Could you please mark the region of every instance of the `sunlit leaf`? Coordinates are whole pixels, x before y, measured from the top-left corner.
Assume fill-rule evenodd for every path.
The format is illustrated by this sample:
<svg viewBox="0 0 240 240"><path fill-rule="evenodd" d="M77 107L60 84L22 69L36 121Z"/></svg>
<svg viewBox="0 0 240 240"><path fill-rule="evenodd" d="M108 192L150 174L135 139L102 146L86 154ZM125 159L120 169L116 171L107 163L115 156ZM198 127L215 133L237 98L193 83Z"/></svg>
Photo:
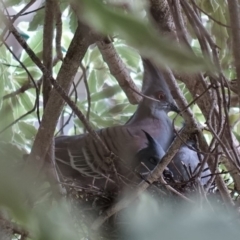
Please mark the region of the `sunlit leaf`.
<svg viewBox="0 0 240 240"><path fill-rule="evenodd" d="M41 9L37 11L36 12L32 20L33 21L30 21L28 30L30 31L34 31L39 30L40 27L43 27L44 22L45 10L46 9Z"/></svg>
<svg viewBox="0 0 240 240"><path fill-rule="evenodd" d="M201 8L206 12L209 14L213 13L218 7L218 2L215 0L202 0L201 3Z"/></svg>
<svg viewBox="0 0 240 240"><path fill-rule="evenodd" d="M42 40L43 35L43 31L41 30L37 30L34 35L29 38L27 42L29 46L35 53L35 54L39 54L38 57L41 57L42 47L43 38ZM32 61L28 55L24 50L22 54L20 60L22 61L24 65L28 66L35 65Z"/></svg>
<svg viewBox="0 0 240 240"><path fill-rule="evenodd" d="M1 133L0 138L1 141L7 141L11 142L11 140L13 136L13 128L10 127L8 128L7 129L5 128L14 121L14 115L13 106L11 100L12 99L8 99L3 101L2 106L0 110L0 117L1 115L0 122L0 132L3 131L5 132Z"/></svg>
<svg viewBox="0 0 240 240"><path fill-rule="evenodd" d="M98 88L97 87L97 82L96 73L93 69L90 73L90 74L88 78L88 83L89 89L91 93L96 93Z"/></svg>
<svg viewBox="0 0 240 240"><path fill-rule="evenodd" d="M35 136L37 132L37 130L33 125L23 121L20 121L18 124L19 127L21 132L27 139L31 139L32 140Z"/></svg>
<svg viewBox="0 0 240 240"><path fill-rule="evenodd" d="M134 68L135 70L138 65L140 61L140 57L135 50L125 45L121 45L123 44L115 46L115 47L117 51L123 60L125 59L126 62L128 67L130 66Z"/></svg>
<svg viewBox="0 0 240 240"><path fill-rule="evenodd" d="M93 102L96 101L100 100L104 98L109 98L116 94L117 93L121 91L121 87L120 89L119 85L114 85L116 86L110 86L94 94L92 94L91 99Z"/></svg>
<svg viewBox="0 0 240 240"><path fill-rule="evenodd" d="M78 23L77 18L73 11L70 11L69 16L70 21L69 22L69 26L72 33L74 33L76 31L77 25Z"/></svg>

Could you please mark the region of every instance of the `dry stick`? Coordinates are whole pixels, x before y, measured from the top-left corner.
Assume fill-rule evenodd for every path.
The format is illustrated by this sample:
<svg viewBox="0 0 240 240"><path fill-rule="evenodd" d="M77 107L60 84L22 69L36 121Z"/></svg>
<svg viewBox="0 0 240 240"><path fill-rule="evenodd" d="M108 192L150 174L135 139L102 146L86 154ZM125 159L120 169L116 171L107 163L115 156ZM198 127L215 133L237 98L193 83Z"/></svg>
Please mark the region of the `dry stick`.
<svg viewBox="0 0 240 240"><path fill-rule="evenodd" d="M118 54L112 43L112 42L107 43L103 41L99 41L98 40L97 45L101 53L104 60L108 65L111 74L114 76L125 93L131 104L137 104L142 99L134 92L131 90L134 89L137 91L139 91L137 87L131 77L124 63Z"/></svg>
<svg viewBox="0 0 240 240"><path fill-rule="evenodd" d="M151 184L158 179L161 175L163 171L178 151L182 143L180 139L179 138L175 138L164 157L162 158L161 163L157 166L155 168L151 174L146 178L146 180L141 182L133 192L126 196L125 196L115 204L112 206L94 221L91 227L92 230L98 230L99 227L110 217L121 210L125 208L131 203L144 191L149 187L149 184ZM185 141L188 139L190 132L184 128L180 133L181 138ZM191 202L191 200L188 201Z"/></svg>
<svg viewBox="0 0 240 240"><path fill-rule="evenodd" d="M178 196L182 198L188 202L190 203L194 203L194 201L188 198L179 192L171 186L168 184L167 183L162 176L161 174L160 179L160 181L168 190L172 192Z"/></svg>
<svg viewBox="0 0 240 240"><path fill-rule="evenodd" d="M228 114L229 104L231 103L226 103L225 90L224 90L222 85L224 84L225 86L228 85L226 80L226 79L222 77L223 75L221 69L221 67L219 61L218 54L215 47L212 47L213 58L215 63L219 70L221 74L221 79L225 80L224 81L220 81L221 89L222 89L223 99L223 106L226 118L225 117L225 122L227 126L225 128L225 134L227 130L227 133L229 137L227 138L228 140L226 143L227 145L230 140L230 145L233 150L233 152L235 159L238 159L237 153L233 145L233 140L232 135L230 131L229 125ZM220 103L222 102L219 98L220 96L218 93L219 91L217 90L218 98ZM228 92L229 97L230 95L229 87L227 86ZM240 182L236 179L236 176L234 177L236 182L236 183ZM220 117L222 117L221 113L219 113ZM222 127L220 130L224 130ZM220 110L221 112L221 108L220 106ZM217 121L220 122L221 124L221 121ZM240 189L239 187L238 189ZM194 19L194 16L193 17Z"/></svg>
<svg viewBox="0 0 240 240"><path fill-rule="evenodd" d="M202 33L206 38L211 47L216 47L216 45L213 41L207 30L206 30L199 19L197 15L193 10L188 2L184 0L181 0L181 3L184 8L185 6L185 11L189 12L189 13L196 22L197 23L199 28Z"/></svg>

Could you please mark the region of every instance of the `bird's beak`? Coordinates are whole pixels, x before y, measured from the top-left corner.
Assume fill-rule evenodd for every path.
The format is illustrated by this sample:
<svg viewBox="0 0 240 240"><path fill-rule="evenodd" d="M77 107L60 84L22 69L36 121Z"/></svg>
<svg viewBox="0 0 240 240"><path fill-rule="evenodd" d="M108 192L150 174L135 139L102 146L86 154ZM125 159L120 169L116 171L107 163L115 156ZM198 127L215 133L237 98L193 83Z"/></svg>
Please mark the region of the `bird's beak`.
<svg viewBox="0 0 240 240"><path fill-rule="evenodd" d="M180 111L178 107L177 107L175 103L170 103L170 110L177 113L180 113Z"/></svg>

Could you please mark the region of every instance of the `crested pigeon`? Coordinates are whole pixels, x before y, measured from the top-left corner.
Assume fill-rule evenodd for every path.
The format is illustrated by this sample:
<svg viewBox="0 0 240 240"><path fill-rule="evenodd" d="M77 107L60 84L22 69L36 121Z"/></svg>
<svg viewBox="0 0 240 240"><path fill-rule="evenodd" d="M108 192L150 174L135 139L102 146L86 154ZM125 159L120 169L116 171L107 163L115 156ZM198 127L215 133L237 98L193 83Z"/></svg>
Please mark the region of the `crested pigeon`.
<svg viewBox="0 0 240 240"><path fill-rule="evenodd" d="M127 126L142 126L144 130L148 132L162 147L165 152L170 145L174 138L174 131L171 120L167 115L169 111L173 111L178 112L178 109L175 103L168 87L165 81L163 76L153 64L147 59L143 59L144 71L142 93L148 97L155 99L156 101L152 100L148 98L144 98L139 104L136 111L133 115L125 124Z"/></svg>
<svg viewBox="0 0 240 240"><path fill-rule="evenodd" d="M203 159L202 155L198 156L198 154L195 150L196 150L195 145L193 140L189 140L185 143L188 145L183 144L177 153L169 164L168 167L171 172L173 176L174 181L179 182L187 182L196 176L200 167L201 162ZM199 178L201 185L203 185L207 184L207 183L210 178L211 171L208 168L207 164L205 164L203 170L200 175ZM194 150L190 149L189 147L193 148Z"/></svg>
<svg viewBox="0 0 240 240"><path fill-rule="evenodd" d="M166 83L164 78L160 72L154 64L152 64L150 60L142 58L145 71L144 72L145 77L143 78L142 93L148 96L154 97L155 91L157 89L164 89L162 99L166 101L165 108L165 112L172 111L179 113L179 111L175 104L169 89ZM197 152L191 149L186 145L182 145L179 151L175 156L168 166L169 171L173 174L173 179L176 181L188 181L190 178L188 170L194 172L200 163ZM155 139L162 147L166 152L175 136L171 121L167 116L160 118L166 121L161 121L160 124L161 131L156 132L157 136L153 134L152 135ZM130 118L126 124L127 125L130 123L135 124L143 119L146 119L146 113L145 108L147 107L140 103L134 115ZM205 177L210 174L210 170L208 170L201 173L201 183L202 185L206 184L209 178L210 177ZM194 143L192 140L188 140L186 144L191 146L190 147L194 148ZM164 122L168 122L168 124L163 125ZM203 167L208 168L207 164ZM160 113L163 115L164 110ZM145 103L150 105L153 103ZM161 102L164 103L164 101Z"/></svg>
<svg viewBox="0 0 240 240"><path fill-rule="evenodd" d="M123 159L123 162L115 162L116 167L120 174L125 175L132 166L136 155L141 149L145 148L146 144L149 140L148 136L150 136L158 142L161 149L161 155L169 147L174 137L174 133L172 123L167 114L172 109L177 109L173 99L162 75L158 73L147 59L144 68L144 74L143 81L146 81L146 78L150 78L153 83L147 90L148 96L154 99L144 98L139 104L138 109L132 118L131 118L126 125L110 127L98 130L97 132L111 152ZM56 160L61 164L67 164L84 176L85 176L91 180L96 179L109 178L109 167L104 161L106 156L104 156L102 148L96 144L96 143L88 133L76 136L63 136L56 138L55 147Z"/></svg>
<svg viewBox="0 0 240 240"><path fill-rule="evenodd" d="M92 144L88 145L82 145L82 148L78 148L78 146L81 141L85 141L86 135L80 135L72 137L62 136L55 138L55 154L58 166L63 175L67 177L71 177L81 181L81 186L84 187L94 186L100 189L111 190L116 189L117 182L114 174L107 174L111 173L101 167L104 159L101 159L97 156L93 156L91 152L95 152L97 150L92 145L93 149L87 148ZM160 144L159 145L153 137L149 134L143 130L146 137L144 141L145 141L145 146L141 149L134 155L132 159L128 159L130 164L125 163L126 165L121 168L121 166L117 165L120 174L125 174L126 180L127 182L127 175L131 176L131 181L129 182L136 183L142 179L132 172L135 172L141 174L146 174L153 170L160 161L165 153ZM101 138L103 136L100 129L99 133ZM94 162L94 159L96 159L102 162ZM129 138L133 138L130 134ZM130 168L125 169L126 166ZM108 145L109 147L112 145Z"/></svg>

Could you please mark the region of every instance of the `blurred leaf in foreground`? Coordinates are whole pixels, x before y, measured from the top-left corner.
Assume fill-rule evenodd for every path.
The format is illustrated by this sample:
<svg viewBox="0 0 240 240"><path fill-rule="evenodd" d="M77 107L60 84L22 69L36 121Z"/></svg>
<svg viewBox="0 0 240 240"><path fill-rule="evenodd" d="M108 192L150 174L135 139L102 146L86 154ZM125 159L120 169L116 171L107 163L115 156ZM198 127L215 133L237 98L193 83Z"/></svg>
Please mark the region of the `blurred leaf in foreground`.
<svg viewBox="0 0 240 240"><path fill-rule="evenodd" d="M120 37L125 39L130 44L137 48L143 56L152 57L157 61L164 66L168 66L183 71L192 71L190 72L201 70L213 70L213 65L204 58L195 56L192 52L181 46L181 48L168 39L159 35L151 24L146 22L141 19L117 9L113 9L97 0L81 0L79 4L76 0L75 3L78 8L79 18L83 17L85 21L97 30L104 34L120 34ZM81 11L83 5L85 11ZM81 6L80 3L84 3Z"/></svg>

